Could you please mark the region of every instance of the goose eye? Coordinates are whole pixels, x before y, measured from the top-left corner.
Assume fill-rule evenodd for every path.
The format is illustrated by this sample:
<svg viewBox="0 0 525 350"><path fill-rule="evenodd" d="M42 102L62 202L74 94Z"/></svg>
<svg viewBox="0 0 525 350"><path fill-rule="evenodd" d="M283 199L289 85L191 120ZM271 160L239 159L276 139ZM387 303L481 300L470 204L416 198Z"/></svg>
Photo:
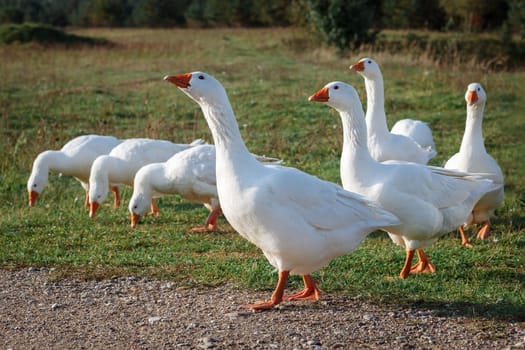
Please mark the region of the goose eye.
<svg viewBox="0 0 525 350"><path fill-rule="evenodd" d="M134 204L133 209L137 209L138 207L139 206L135 205Z"/></svg>
<svg viewBox="0 0 525 350"><path fill-rule="evenodd" d="M334 87L334 90L338 90L339 88L338 84L337 86L336 84Z"/></svg>
<svg viewBox="0 0 525 350"><path fill-rule="evenodd" d="M371 64L373 62L370 60L368 60L368 64Z"/></svg>
<svg viewBox="0 0 525 350"><path fill-rule="evenodd" d="M36 189L37 185L36 183L32 185L34 186L32 187L35 187Z"/></svg>
<svg viewBox="0 0 525 350"><path fill-rule="evenodd" d="M198 79L203 80L205 79L203 75L199 75L198 78Z"/></svg>
<svg viewBox="0 0 525 350"><path fill-rule="evenodd" d="M482 90L478 87L477 90L478 91Z"/></svg>

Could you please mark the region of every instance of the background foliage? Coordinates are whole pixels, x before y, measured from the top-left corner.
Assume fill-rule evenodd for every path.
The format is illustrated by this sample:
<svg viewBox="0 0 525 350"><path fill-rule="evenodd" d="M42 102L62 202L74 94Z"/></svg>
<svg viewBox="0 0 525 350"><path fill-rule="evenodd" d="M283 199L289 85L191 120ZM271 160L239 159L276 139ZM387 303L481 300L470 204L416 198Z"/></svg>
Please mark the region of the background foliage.
<svg viewBox="0 0 525 350"><path fill-rule="evenodd" d="M334 45L341 51L358 47L362 44L373 42L376 33L383 29L419 29L475 32L490 31L500 31L503 39L512 42L512 34L525 36L525 4L520 0L375 0L234 0L230 1L212 0L0 0L0 23L40 22L56 26L137 27L254 27L301 26L315 31L328 43Z"/></svg>

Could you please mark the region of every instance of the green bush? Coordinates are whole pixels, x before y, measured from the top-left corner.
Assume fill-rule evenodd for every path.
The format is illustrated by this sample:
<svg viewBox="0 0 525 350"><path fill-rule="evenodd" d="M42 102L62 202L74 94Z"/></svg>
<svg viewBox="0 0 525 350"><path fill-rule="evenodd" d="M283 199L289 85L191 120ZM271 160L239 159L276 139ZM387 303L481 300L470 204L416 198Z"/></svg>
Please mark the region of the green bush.
<svg viewBox="0 0 525 350"><path fill-rule="evenodd" d="M513 41L506 43L494 36L490 37L474 36L466 34L434 35L410 32L406 34L396 35L379 35L371 49L378 52L385 51L393 54L406 52L414 57L427 56L430 60L444 64L465 63L472 62L484 66L488 69L510 69L521 67L525 64L525 40Z"/></svg>
<svg viewBox="0 0 525 350"><path fill-rule="evenodd" d="M328 1L322 0L308 0L312 22L317 29L322 35L327 43L335 46L342 52L349 49L354 49L364 44L373 42L376 33L370 31L376 8L367 2L362 0L332 0Z"/></svg>
<svg viewBox="0 0 525 350"><path fill-rule="evenodd" d="M80 44L95 45L104 45L109 43L106 39L85 37L69 34L64 31L48 25L31 23L24 23L22 24L8 24L0 26L0 43L8 44L17 43L25 43L34 42L42 44L55 44L76 45Z"/></svg>

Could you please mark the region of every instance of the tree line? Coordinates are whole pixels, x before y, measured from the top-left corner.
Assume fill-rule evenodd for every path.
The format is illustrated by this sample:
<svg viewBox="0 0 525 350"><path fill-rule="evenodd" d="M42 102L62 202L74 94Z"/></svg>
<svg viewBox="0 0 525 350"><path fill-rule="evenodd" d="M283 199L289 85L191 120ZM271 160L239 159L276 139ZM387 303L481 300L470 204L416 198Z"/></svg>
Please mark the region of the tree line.
<svg viewBox="0 0 525 350"><path fill-rule="evenodd" d="M525 39L525 1L521 0L232 0L228 1L222 0L0 0L0 24L10 23L37 22L63 27L69 26L86 27L100 26L109 27L258 27L285 26L300 26L314 28L324 36L325 40L341 49L354 47L368 42L372 42L376 33L385 28L394 29L424 29L446 31L461 31L474 32L502 30L512 34L518 34Z"/></svg>

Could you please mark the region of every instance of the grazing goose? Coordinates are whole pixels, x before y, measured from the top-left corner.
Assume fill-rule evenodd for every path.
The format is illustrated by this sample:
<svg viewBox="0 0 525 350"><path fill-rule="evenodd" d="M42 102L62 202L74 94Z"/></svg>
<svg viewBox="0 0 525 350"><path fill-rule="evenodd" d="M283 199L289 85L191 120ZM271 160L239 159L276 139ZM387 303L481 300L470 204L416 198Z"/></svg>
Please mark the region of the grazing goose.
<svg viewBox="0 0 525 350"><path fill-rule="evenodd" d="M425 148L414 140L406 136L393 133L388 131L384 106L384 91L383 78L378 64L372 58L363 58L349 68L359 73L364 78L367 95L366 128L367 128L367 143L371 156L376 160L380 162L390 160L410 161L421 164L425 164L437 154L433 140L425 141L432 146Z"/></svg>
<svg viewBox="0 0 525 350"><path fill-rule="evenodd" d="M169 141L140 138L134 139L126 139L116 147L107 155L99 156L93 163L90 174L89 180L90 186L89 191L90 217L94 217L99 206L105 199L108 193L110 183L115 183L133 186L133 180L136 173L140 168L147 164L165 161L176 153L203 142L202 140L196 140L191 144L176 144ZM151 207L153 213L159 212L152 200Z"/></svg>
<svg viewBox="0 0 525 350"><path fill-rule="evenodd" d="M390 131L392 134L396 134L408 137L410 138L420 145L423 149L429 149L435 151L436 149L431 130L427 123L422 121L406 118L398 121L393 125Z"/></svg>
<svg viewBox="0 0 525 350"><path fill-rule="evenodd" d="M476 202L488 192L499 190L501 186L475 175L409 162L392 161L381 163L372 158L368 149L365 117L357 92L352 86L342 82L331 82L310 97L310 100L325 103L339 112L343 127L343 147L340 167L343 186L347 190L358 193L371 200L379 202L384 208L393 213L400 219L401 224L386 229L392 240L406 249L406 260L399 276L404 279L412 272L434 272L436 269L422 249L435 242L441 236L456 228L468 219ZM411 268L411 263L416 250L420 262Z"/></svg>
<svg viewBox="0 0 525 350"><path fill-rule="evenodd" d="M152 163L141 168L135 175L133 187L133 194L129 204L129 209L131 216L131 227L135 227L141 216L145 215L153 198L168 194L178 194L185 199L194 202L201 203L211 211L204 226L192 229L198 231L215 230L217 219L221 213L218 199L215 176L215 150L213 145L199 145L177 153L164 163Z"/></svg>
<svg viewBox="0 0 525 350"><path fill-rule="evenodd" d="M481 239L487 238L490 232L490 218L503 201L504 197L504 191L503 187L504 181L502 171L492 156L486 152L482 132L483 113L487 98L486 93L480 83L469 83L465 96L467 104L467 116L465 130L459 152L452 156L445 164L445 168L468 172L485 173L487 178L491 179L495 183L502 185L500 191L494 192L487 195L480 199L473 209L471 220L465 223L464 225L483 223L483 227L478 232L477 237ZM467 246L472 246L465 235L463 224L459 229L462 240L462 245Z"/></svg>
<svg viewBox="0 0 525 350"><path fill-rule="evenodd" d="M279 272L279 280L270 300L243 306L250 309L261 310L271 308L282 301L286 282L290 273L303 275L304 289L284 299L319 299L319 291L314 280L309 274L324 266L333 258L353 251L368 234L378 228L399 224L397 218L376 204L333 183L327 182L293 168L276 165L265 165L256 160L244 144L230 103L224 87L211 75L201 72L194 72L173 76L168 76L164 79L174 84L200 105L213 136L216 149L216 168L217 188L222 210L227 220L238 233L261 249L268 260Z"/></svg>
<svg viewBox="0 0 525 350"><path fill-rule="evenodd" d="M110 153L111 150L122 142L113 136L89 135L83 135L75 138L66 143L60 150L48 150L41 153L37 156L33 163L32 171L27 183L27 188L29 196L29 204L32 208L35 204L38 196L43 191L48 182L48 176L49 172L61 173L63 175L75 177L80 183L84 189L86 194L86 199L83 205L88 206L88 186L90 170L93 162L98 156ZM118 188L115 188L115 193L117 199L118 197Z"/></svg>
<svg viewBox="0 0 525 350"><path fill-rule="evenodd" d="M135 176L133 188L133 194L129 204L129 210L131 214L131 227L135 227L140 219L147 211L153 197L157 197L168 194L178 194L186 200L202 204L210 210L204 226L192 228L193 231L204 231L215 230L217 218L222 214L217 193L215 167L216 158L214 145L199 145L177 153L164 163L154 163L142 167ZM254 155L258 161L276 164L282 163L279 159Z"/></svg>

